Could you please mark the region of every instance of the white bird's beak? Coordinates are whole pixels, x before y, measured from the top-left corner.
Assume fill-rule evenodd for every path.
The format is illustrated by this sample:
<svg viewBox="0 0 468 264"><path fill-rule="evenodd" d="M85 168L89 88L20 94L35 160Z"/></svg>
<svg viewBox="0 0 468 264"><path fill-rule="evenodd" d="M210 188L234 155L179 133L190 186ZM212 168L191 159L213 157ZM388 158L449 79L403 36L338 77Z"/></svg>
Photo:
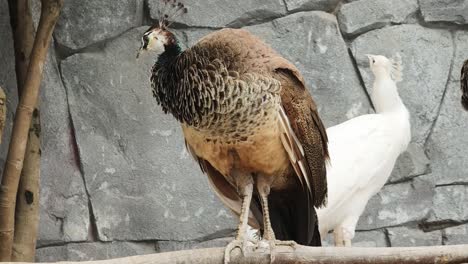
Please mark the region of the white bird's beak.
<svg viewBox="0 0 468 264"><path fill-rule="evenodd" d="M368 57L369 65L370 66L372 66L372 63L374 55L370 54L364 54Z"/></svg>

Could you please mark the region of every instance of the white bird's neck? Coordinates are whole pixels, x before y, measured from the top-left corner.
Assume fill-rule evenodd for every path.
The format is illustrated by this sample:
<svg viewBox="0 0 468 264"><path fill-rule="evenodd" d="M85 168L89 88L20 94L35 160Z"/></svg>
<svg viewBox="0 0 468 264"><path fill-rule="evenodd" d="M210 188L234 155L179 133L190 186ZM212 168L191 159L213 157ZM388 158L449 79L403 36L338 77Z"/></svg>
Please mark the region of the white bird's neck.
<svg viewBox="0 0 468 264"><path fill-rule="evenodd" d="M408 111L407 110L400 97L395 83L391 78L389 74L382 68L382 72L375 71L375 78L371 94L371 98L375 108L376 112L380 114L387 113L392 113L404 111Z"/></svg>
<svg viewBox="0 0 468 264"><path fill-rule="evenodd" d="M380 74L376 73L371 98L377 113L385 116L390 119L388 123L394 130L396 135L401 135L401 144L400 153L406 149L411 139L411 129L409 112L403 103L399 95L395 82L388 73Z"/></svg>

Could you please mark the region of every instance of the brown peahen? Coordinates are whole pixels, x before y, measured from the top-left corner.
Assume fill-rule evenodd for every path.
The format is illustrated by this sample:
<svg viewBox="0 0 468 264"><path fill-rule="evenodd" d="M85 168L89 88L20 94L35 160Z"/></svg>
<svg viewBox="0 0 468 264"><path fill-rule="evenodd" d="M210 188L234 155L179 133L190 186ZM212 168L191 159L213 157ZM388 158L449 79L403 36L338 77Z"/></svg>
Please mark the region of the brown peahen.
<svg viewBox="0 0 468 264"><path fill-rule="evenodd" d="M187 147L208 177L213 188L223 203L239 216L240 222L236 239L227 246L225 258L227 262L232 248L239 247L245 252L248 248L247 223L262 230L263 238L272 248L283 240L292 240L303 245L320 246L321 242L315 209L325 204L327 193L326 170L325 164L328 157L326 131L319 117L316 106L298 69L291 63L282 57L261 40L244 29L224 29L207 35L190 48L182 50L177 39L168 29L167 15L162 20L144 33L139 54L146 49L156 52L157 60L152 69L151 83L154 96L165 112L170 113L181 123ZM174 3L176 9L187 11L182 4Z"/></svg>

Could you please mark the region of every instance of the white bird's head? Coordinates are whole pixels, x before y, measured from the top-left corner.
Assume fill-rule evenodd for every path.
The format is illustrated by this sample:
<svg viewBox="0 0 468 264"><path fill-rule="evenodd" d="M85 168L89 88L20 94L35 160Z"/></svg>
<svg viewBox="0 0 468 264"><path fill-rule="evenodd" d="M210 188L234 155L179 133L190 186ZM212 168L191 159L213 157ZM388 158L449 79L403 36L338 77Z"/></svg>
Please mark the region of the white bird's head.
<svg viewBox="0 0 468 264"><path fill-rule="evenodd" d="M401 63L401 57L397 52L391 60L386 57L381 55L374 55L366 54L369 60L370 69L371 69L375 76L380 76L384 74L388 75L395 81L400 81L402 73L401 72L402 68Z"/></svg>

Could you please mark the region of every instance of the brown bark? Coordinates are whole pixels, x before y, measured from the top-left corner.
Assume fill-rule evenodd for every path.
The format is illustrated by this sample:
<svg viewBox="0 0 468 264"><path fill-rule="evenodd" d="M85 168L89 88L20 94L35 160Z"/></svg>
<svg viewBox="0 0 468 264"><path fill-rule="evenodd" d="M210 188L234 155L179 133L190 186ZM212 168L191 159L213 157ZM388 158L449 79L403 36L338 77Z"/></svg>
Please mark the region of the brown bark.
<svg viewBox="0 0 468 264"><path fill-rule="evenodd" d="M442 263L446 264L453 263L468 263L468 245L455 245L449 246L382 248L342 247L313 247L297 246L294 250L290 247L278 246L276 250L275 257L273 263L277 263L288 264L293 263L297 264L304 263L337 264L359 264L363 263L384 264L389 264ZM182 263L201 264L223 264L224 248L210 248L208 249L198 249L128 257L106 260L85 262L88 264L122 264L127 263L150 264ZM269 254L263 253L249 253L244 256L241 255L240 250L236 249L232 251L230 263L256 263L254 264L270 263L270 258ZM59 262L63 264L78 264L81 262Z"/></svg>
<svg viewBox="0 0 468 264"><path fill-rule="evenodd" d="M6 119L6 110L7 112L6 105L6 96L3 89L0 86L0 145L1 143L3 134L3 130L5 125Z"/></svg>
<svg viewBox="0 0 468 264"><path fill-rule="evenodd" d="M39 112L36 108L33 113L33 117L29 131L28 139L23 167L21 174L16 204L14 238L11 261L34 261L39 220L39 191L40 169L40 123Z"/></svg>
<svg viewBox="0 0 468 264"><path fill-rule="evenodd" d="M14 236L13 249L11 259L13 261L34 261L38 226L39 221L39 200L40 158L40 124L38 110L35 108L29 132L23 168L21 173L16 203ZM18 95L21 96L26 78L30 57L34 42L34 27L29 2L29 0L9 0L11 22L14 38L15 58L16 72L18 87Z"/></svg>
<svg viewBox="0 0 468 264"><path fill-rule="evenodd" d="M63 0L42 0L41 15L28 69L27 75L22 93L17 108L13 127L11 140L0 187L0 261L9 261L11 258L14 233L14 218L17 192L19 183L20 174L23 167L23 163L33 111L36 105L40 87L45 59L54 27L63 5Z"/></svg>

